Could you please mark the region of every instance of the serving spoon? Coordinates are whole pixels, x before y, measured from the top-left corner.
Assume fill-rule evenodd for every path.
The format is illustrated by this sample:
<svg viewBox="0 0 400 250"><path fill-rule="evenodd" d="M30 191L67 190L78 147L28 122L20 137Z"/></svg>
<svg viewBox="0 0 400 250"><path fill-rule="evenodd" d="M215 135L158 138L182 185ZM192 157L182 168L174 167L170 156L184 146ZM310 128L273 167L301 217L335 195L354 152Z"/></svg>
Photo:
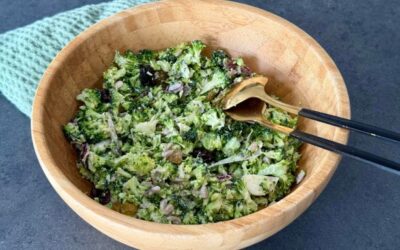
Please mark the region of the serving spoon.
<svg viewBox="0 0 400 250"><path fill-rule="evenodd" d="M400 164L371 153L346 145L331 141L327 139L303 132L297 129L275 124L267 120L264 115L267 105L274 106L293 114L297 115L336 126L364 133L371 136L384 138L395 141L400 141L400 134L395 132L372 126L362 123L307 109L287 104L276 99L266 93L265 88L269 78L261 76L256 76L245 80L235 85L228 93L221 102L222 108L228 116L237 121L250 122L256 122L267 128L280 132L298 139L299 140L334 152L354 158L377 164L390 169L400 171Z"/></svg>

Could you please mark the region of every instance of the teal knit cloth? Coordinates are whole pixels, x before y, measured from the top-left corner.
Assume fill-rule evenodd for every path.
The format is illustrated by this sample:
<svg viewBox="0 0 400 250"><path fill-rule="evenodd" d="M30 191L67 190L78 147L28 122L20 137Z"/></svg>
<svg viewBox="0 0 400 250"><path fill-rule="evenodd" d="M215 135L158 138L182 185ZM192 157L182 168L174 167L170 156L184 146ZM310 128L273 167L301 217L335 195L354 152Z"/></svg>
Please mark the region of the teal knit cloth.
<svg viewBox="0 0 400 250"><path fill-rule="evenodd" d="M38 84L44 72L49 64L58 52L70 41L76 36L88 27L102 19L122 10L144 3L150 2L153 0L114 0L114 1L93 5L89 5L62 13L35 22L27 26L10 31L0 35L0 92L16 106L21 111L27 116L31 116L33 98Z"/></svg>

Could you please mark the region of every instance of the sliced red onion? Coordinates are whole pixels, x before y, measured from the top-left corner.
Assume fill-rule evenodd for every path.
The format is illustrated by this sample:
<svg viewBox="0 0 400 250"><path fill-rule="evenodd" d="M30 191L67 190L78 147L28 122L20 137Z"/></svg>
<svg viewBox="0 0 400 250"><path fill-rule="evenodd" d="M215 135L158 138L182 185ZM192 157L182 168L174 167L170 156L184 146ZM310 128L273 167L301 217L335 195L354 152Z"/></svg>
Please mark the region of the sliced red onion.
<svg viewBox="0 0 400 250"><path fill-rule="evenodd" d="M164 210L166 207L168 203L168 200L166 199L164 199L160 201L160 210Z"/></svg>
<svg viewBox="0 0 400 250"><path fill-rule="evenodd" d="M266 164L270 164L271 160L266 156L263 157L263 162L268 163Z"/></svg>
<svg viewBox="0 0 400 250"><path fill-rule="evenodd" d="M115 143L116 146L115 151L118 155L119 151L119 143L117 134L115 128L112 118L111 114L107 112L108 118L107 120L110 131L111 141Z"/></svg>
<svg viewBox="0 0 400 250"><path fill-rule="evenodd" d="M165 199L160 202L160 209L163 214L167 215L171 214L174 210L174 206L172 204L168 204L168 200L167 202L166 199Z"/></svg>
<svg viewBox="0 0 400 250"><path fill-rule="evenodd" d="M181 224L181 219L179 217L175 216L168 216L167 219L173 224Z"/></svg>
<svg viewBox="0 0 400 250"><path fill-rule="evenodd" d="M199 193L199 197L205 199L208 197L208 193L207 186L205 184L200 188Z"/></svg>
<svg viewBox="0 0 400 250"><path fill-rule="evenodd" d="M123 86L123 82L122 81L118 81L115 83L115 87L117 90Z"/></svg>
<svg viewBox="0 0 400 250"><path fill-rule="evenodd" d="M152 195L156 193L159 193L161 189L159 186L154 186L148 190L147 193L148 195Z"/></svg>
<svg viewBox="0 0 400 250"><path fill-rule="evenodd" d="M191 89L192 90L190 86L186 85L184 85L183 88L183 96L187 96L191 93Z"/></svg>
<svg viewBox="0 0 400 250"><path fill-rule="evenodd" d="M256 141L254 142L252 142L248 148L248 150L252 152L256 152L258 149L262 147L262 143L260 143Z"/></svg>
<svg viewBox="0 0 400 250"><path fill-rule="evenodd" d="M174 83L176 84L169 85L166 90L168 92L173 93L177 93L181 91L182 89L183 91L183 84L181 83Z"/></svg>
<svg viewBox="0 0 400 250"><path fill-rule="evenodd" d="M167 136L173 133L174 132L166 128L165 128L161 131L162 135L163 135Z"/></svg>
<svg viewBox="0 0 400 250"><path fill-rule="evenodd" d="M181 183L185 180L182 178L178 177L172 180L174 183Z"/></svg>
<svg viewBox="0 0 400 250"><path fill-rule="evenodd" d="M227 158L221 160L210 165L209 167L214 167L216 166L228 164L236 162L240 162L248 160L252 160L256 158L261 155L261 151L259 148L253 155L249 156L245 156L242 154L234 155Z"/></svg>
<svg viewBox="0 0 400 250"><path fill-rule="evenodd" d="M249 67L245 66L243 66L239 68L240 70L240 72L242 75L249 76L253 73L252 72Z"/></svg>
<svg viewBox="0 0 400 250"><path fill-rule="evenodd" d="M82 146L81 152L80 154L81 160L84 165L86 165L86 161L89 155L89 147L87 143L84 143Z"/></svg>

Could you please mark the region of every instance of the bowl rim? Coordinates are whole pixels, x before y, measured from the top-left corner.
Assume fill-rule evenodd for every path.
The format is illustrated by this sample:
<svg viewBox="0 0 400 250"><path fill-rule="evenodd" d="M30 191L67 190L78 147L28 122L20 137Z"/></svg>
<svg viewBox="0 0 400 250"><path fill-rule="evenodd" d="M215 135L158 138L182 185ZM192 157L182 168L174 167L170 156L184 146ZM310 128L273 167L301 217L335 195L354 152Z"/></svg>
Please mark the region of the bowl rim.
<svg viewBox="0 0 400 250"><path fill-rule="evenodd" d="M61 67L65 58L73 52L75 48L85 40L95 34L98 30L115 23L129 15L134 15L147 10L176 2L173 0L148 3L125 10L111 16L91 26L66 45L57 55L50 64L44 74L36 91L32 109L31 132L34 149L41 167L52 186L65 202L86 221L88 214L95 214L98 220L123 228L136 231L146 232L154 235L166 233L170 234L172 229L182 235L198 236L203 235L209 235L215 232L241 230L253 224L261 224L272 217L292 214L288 220L283 219L282 226L271 234L275 233L298 217L318 196L324 188L335 171L342 157L331 152L322 160L322 166L292 192L276 203L254 213L235 219L213 223L193 225L172 225L146 221L127 216L114 211L92 200L72 183L68 179L57 166L46 146L46 141L44 133L46 129L41 121L44 111L43 107L47 89L54 80L52 72ZM324 49L308 34L287 20L269 12L249 5L227 1L216 1L228 7L239 8L271 20L296 34L302 40L309 45L309 49L314 50L324 64L329 66L330 71L328 72L337 84L335 89L336 95L336 106L337 114L342 117L350 118L350 102L346 86L338 68ZM342 143L347 143L349 133L339 128L334 128L333 139ZM201 1L208 4L213 4L213 1ZM98 226L93 225L102 231Z"/></svg>

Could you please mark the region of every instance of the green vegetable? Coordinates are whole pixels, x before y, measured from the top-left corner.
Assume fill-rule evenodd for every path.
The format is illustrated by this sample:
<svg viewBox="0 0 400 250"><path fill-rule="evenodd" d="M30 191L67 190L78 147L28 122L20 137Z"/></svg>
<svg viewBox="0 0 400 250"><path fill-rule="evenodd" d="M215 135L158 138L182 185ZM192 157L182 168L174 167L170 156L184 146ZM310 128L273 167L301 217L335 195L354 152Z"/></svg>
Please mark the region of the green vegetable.
<svg viewBox="0 0 400 250"><path fill-rule="evenodd" d="M295 181L296 163L300 156L298 152L299 142L295 139L254 124L233 121L218 107L218 103L233 84L252 75L242 58L231 58L222 50L213 51L210 58L202 55L205 45L200 41L193 41L160 51L143 50L137 53L130 51L115 54L114 63L104 74L104 89L84 89L76 98L82 103L74 119L63 127L64 135L79 152L77 165L82 176L92 182L98 191L112 195L110 199L96 199L110 207L120 207L125 204L137 208L136 218L162 223L187 224L208 223L232 219L252 213L285 196L290 190ZM268 108L264 116L275 123L291 127L296 125L298 119L276 108Z"/></svg>

